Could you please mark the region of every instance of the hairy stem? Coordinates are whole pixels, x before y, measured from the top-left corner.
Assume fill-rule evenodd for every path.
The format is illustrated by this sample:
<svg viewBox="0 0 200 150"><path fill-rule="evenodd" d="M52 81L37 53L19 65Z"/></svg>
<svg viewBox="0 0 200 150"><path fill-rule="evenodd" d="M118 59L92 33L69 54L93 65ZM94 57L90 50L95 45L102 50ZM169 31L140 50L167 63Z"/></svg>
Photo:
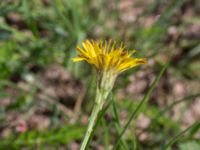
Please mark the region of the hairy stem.
<svg viewBox="0 0 200 150"><path fill-rule="evenodd" d="M112 76L110 73L106 72L104 74L100 74L102 75L97 77L99 77L97 82L97 86L95 102L90 118L89 123L85 136L81 145L80 150L86 150L88 146L94 131L95 123L96 125L96 120L97 120L99 116L98 116L102 109L105 101L109 94L112 89L116 76Z"/></svg>

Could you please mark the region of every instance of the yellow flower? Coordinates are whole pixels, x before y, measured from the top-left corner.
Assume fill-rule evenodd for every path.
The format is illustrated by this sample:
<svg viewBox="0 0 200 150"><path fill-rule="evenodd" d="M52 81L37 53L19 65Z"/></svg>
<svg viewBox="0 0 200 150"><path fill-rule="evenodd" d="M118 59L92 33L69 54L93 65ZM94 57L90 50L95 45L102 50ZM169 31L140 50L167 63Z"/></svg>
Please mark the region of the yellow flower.
<svg viewBox="0 0 200 150"><path fill-rule="evenodd" d="M103 108L104 103L112 89L114 85L114 83L119 73L120 73L126 70L134 67L141 64L145 64L147 62L145 58L133 58L132 56L135 52L135 50L131 51L132 52L127 51L123 45L117 46L116 42L111 41L113 40L103 42L101 41L92 41L86 40L86 41L82 43L82 47L78 46L77 45L78 57L74 58L73 59L74 62L81 61L85 61L95 66L98 72L97 77L97 83L96 96L94 105L92 113L90 117L90 119L86 134L80 148L80 150L86 150L89 144L93 131L94 131L95 123L97 119L100 112Z"/></svg>
<svg viewBox="0 0 200 150"><path fill-rule="evenodd" d="M95 66L98 71L105 71L107 72L112 71L112 72L117 74L122 72L126 70L141 64L145 64L147 62L145 58L135 58L131 57L136 51L134 50L130 52L126 51L122 43L120 46L116 46L116 42L111 41L113 40L103 42L101 41L96 41L90 40L92 41L87 40L81 44L84 47L77 46L78 56L78 57L71 59L75 62L80 61L85 61Z"/></svg>

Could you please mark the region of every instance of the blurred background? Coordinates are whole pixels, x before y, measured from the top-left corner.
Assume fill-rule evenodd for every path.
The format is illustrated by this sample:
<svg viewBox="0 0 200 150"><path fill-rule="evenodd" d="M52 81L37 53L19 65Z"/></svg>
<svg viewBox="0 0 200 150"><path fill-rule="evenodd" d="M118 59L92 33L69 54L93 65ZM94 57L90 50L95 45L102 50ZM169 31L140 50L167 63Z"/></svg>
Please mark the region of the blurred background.
<svg viewBox="0 0 200 150"><path fill-rule="evenodd" d="M91 144L91 149L103 150L108 149L115 144L117 134L116 119L122 128L149 88L150 84L157 76L163 66L169 62L170 64L151 95L149 100L143 107L136 120L133 120L122 138L131 150L133 146L133 138L137 143L137 150L157 150L162 149L165 143L195 122L200 121L200 19L200 0L194 0L77 0L0 0L0 150L7 150L66 150L77 150L83 137L94 101L95 85L95 70L86 63L73 63L70 59L76 55L75 46L86 39L112 39L125 42L127 49L137 49L136 57L148 57L148 64L130 70L120 75L117 80L113 91L113 95L118 115L118 120L112 115L112 111L109 107L97 130ZM170 149L174 150L200 150L200 124L197 124L180 138Z"/></svg>

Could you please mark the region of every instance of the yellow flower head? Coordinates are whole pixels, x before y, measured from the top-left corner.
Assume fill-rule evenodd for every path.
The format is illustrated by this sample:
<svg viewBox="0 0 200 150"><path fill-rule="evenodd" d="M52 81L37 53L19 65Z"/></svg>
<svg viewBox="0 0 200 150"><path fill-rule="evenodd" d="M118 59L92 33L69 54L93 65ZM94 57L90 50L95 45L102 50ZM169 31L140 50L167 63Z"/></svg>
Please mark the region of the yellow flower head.
<svg viewBox="0 0 200 150"><path fill-rule="evenodd" d="M130 52L126 51L124 48L123 44L122 44L119 46L116 45L116 42L111 41L113 40L103 42L101 41L96 41L90 40L92 41L87 40L82 43L82 46L84 47L77 46L78 56L78 57L71 59L75 62L80 61L86 61L90 64L94 65L98 71L111 71L116 73L117 74L122 72L126 70L141 64L145 64L147 62L145 58L135 58L131 57L133 53L137 52L134 50Z"/></svg>

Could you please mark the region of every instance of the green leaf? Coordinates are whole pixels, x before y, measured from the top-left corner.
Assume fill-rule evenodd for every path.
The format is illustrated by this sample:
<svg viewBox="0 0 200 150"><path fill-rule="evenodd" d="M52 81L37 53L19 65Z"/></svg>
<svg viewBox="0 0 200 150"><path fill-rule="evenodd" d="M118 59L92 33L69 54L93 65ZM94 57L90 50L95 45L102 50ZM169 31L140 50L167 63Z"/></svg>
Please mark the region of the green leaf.
<svg viewBox="0 0 200 150"><path fill-rule="evenodd" d="M190 141L188 142L179 144L179 149L182 150L200 150L200 144L194 141Z"/></svg>

